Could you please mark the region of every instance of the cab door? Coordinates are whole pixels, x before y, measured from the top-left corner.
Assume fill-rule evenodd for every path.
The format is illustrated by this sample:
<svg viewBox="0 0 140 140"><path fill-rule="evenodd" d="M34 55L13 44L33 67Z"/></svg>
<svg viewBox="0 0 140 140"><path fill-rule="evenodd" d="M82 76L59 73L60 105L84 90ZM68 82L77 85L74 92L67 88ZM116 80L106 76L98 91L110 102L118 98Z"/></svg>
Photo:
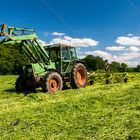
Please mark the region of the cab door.
<svg viewBox="0 0 140 140"><path fill-rule="evenodd" d="M72 61L71 60L69 47L65 46L62 46L61 49L61 58L62 64L61 71L63 74L68 73L72 72L71 71L71 65Z"/></svg>

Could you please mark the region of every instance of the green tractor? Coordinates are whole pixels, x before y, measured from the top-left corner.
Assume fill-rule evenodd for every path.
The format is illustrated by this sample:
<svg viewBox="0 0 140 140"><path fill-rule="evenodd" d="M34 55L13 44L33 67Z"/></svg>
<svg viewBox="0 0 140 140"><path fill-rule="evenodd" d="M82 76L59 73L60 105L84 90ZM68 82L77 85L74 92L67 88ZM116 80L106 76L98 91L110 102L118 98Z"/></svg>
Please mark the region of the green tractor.
<svg viewBox="0 0 140 140"><path fill-rule="evenodd" d="M26 58L27 58L28 64L23 67L23 71L21 75L17 78L17 80L15 84L16 91L19 92L35 91L37 87L38 88L41 87L44 92L47 92L54 93L57 91L62 89L64 84L65 86L68 82L70 84L72 88L76 89L77 88L81 88L86 87L87 81L87 71L84 65L77 57L77 55L75 47L67 46L68 45L59 44L44 46L42 45L35 32L33 29L24 28L20 28L10 27L4 24L0 26L0 37L2 38L0 41L0 45L2 44L6 46L8 44L12 46L15 45L19 47L22 51Z"/></svg>

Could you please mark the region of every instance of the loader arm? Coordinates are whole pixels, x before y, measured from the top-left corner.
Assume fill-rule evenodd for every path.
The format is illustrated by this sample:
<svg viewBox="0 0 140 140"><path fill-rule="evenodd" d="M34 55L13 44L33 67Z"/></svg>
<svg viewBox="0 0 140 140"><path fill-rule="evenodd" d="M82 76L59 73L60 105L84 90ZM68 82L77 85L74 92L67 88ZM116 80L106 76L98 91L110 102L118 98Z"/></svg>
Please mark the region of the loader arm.
<svg viewBox="0 0 140 140"><path fill-rule="evenodd" d="M10 27L4 24L3 24L1 25L0 26L0 36L2 39L0 41L0 46L1 44L5 45L7 44L19 46L17 47L22 48L23 53L28 60L29 62L34 63L43 63L45 68L47 63L48 65L50 62L49 57L46 51L42 45L34 30L32 29L24 28L20 28Z"/></svg>

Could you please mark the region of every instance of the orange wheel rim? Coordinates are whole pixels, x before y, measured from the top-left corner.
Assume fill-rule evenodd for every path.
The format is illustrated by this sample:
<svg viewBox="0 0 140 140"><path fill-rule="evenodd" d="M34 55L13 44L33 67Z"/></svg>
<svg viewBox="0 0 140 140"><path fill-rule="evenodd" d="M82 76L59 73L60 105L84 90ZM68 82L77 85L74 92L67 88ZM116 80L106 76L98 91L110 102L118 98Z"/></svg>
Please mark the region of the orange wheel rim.
<svg viewBox="0 0 140 140"><path fill-rule="evenodd" d="M59 88L60 87L59 82L57 79L51 79L49 85L50 89L52 93L56 92Z"/></svg>
<svg viewBox="0 0 140 140"><path fill-rule="evenodd" d="M77 72L77 80L80 85L84 85L85 83L85 76L84 71L80 70L78 71Z"/></svg>

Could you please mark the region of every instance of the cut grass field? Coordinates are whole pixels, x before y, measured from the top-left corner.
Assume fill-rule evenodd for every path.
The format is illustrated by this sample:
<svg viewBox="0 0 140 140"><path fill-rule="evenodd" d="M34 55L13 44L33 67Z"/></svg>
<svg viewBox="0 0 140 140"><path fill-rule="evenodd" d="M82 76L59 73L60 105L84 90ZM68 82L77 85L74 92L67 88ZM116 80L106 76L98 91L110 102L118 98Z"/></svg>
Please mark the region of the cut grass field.
<svg viewBox="0 0 140 140"><path fill-rule="evenodd" d="M28 139L33 140L74 140L78 139L83 140L124 140L128 139L129 140L133 139L136 140L140 139L140 74L136 74L134 80L127 83L122 83L106 85L102 85L96 84L92 86L88 86L84 89L59 91L55 95L47 94L42 93L39 89L37 93L31 93L27 95L22 93L18 94L15 92L14 85L17 76L0 76L0 140L24 140Z"/></svg>

